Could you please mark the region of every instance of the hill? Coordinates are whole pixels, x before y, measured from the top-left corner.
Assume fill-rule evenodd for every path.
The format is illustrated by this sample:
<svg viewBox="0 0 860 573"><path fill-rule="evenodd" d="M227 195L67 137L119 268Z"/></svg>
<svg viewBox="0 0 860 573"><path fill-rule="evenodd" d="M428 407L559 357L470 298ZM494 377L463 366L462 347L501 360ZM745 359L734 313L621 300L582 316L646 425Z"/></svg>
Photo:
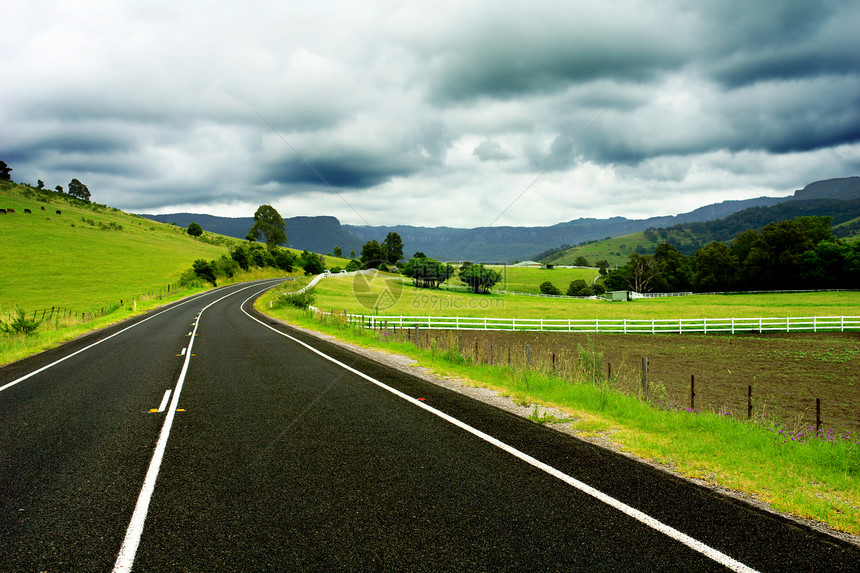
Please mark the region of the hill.
<svg viewBox="0 0 860 573"><path fill-rule="evenodd" d="M197 239L191 237L183 229L159 223L96 203L87 203L59 193L0 181L0 209L14 209L15 213L0 214L0 269L0 315L4 315L18 305L25 309L44 309L56 306L86 311L161 289L178 280L182 272L190 268L196 259L212 259L228 253L227 246L233 239L208 233Z"/></svg>

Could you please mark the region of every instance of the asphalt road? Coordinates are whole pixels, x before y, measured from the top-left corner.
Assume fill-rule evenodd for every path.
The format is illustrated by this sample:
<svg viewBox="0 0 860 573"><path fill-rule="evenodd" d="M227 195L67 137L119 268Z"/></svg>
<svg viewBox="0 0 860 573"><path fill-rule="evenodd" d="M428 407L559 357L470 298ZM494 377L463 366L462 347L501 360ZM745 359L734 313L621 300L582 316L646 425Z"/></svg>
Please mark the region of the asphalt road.
<svg viewBox="0 0 860 573"><path fill-rule="evenodd" d="M725 571L858 571L859 548L516 416L407 375L257 316L247 301L269 283L224 287L0 370L0 571L429 571Z"/></svg>

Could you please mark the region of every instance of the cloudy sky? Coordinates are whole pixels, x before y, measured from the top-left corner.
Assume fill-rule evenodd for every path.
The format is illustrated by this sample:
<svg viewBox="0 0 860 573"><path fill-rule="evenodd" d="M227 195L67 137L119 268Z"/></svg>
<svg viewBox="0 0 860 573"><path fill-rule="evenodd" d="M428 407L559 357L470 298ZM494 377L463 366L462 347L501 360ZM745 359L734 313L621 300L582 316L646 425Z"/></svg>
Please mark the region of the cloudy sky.
<svg viewBox="0 0 860 573"><path fill-rule="evenodd" d="M642 217L680 213L721 200L786 195L814 180L860 174L860 1L643 0L362 2L247 0L240 1L3 1L3 32L0 36L0 158L12 167L14 181L64 186L75 176L88 186L95 201L135 212L162 213L185 211L249 217L260 204L273 204L283 216L328 214L350 224L443 226L548 225L581 217Z"/></svg>

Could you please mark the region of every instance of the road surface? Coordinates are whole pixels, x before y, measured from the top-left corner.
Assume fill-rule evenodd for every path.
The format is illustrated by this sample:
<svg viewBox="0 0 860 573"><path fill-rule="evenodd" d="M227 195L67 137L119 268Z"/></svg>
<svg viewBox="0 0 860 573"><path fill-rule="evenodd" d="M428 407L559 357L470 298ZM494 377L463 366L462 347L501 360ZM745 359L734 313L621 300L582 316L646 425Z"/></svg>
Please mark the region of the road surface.
<svg viewBox="0 0 860 573"><path fill-rule="evenodd" d="M251 300L273 281L219 288L0 370L0 571L658 571L857 571L859 548L547 428L392 369L259 316L251 308Z"/></svg>

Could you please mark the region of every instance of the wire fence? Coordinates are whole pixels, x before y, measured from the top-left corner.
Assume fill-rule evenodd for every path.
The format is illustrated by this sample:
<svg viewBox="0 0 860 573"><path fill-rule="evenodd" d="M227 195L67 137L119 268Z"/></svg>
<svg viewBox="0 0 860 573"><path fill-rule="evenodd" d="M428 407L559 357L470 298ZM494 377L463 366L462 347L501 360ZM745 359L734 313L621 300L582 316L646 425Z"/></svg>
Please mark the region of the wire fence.
<svg viewBox="0 0 860 573"><path fill-rule="evenodd" d="M346 314L346 320L350 323L373 329L390 329L469 330L500 331L532 331L627 334L644 333L653 334L692 333L793 332L843 332L860 330L860 316L789 317L667 319L535 319L515 318L416 316L373 316Z"/></svg>

